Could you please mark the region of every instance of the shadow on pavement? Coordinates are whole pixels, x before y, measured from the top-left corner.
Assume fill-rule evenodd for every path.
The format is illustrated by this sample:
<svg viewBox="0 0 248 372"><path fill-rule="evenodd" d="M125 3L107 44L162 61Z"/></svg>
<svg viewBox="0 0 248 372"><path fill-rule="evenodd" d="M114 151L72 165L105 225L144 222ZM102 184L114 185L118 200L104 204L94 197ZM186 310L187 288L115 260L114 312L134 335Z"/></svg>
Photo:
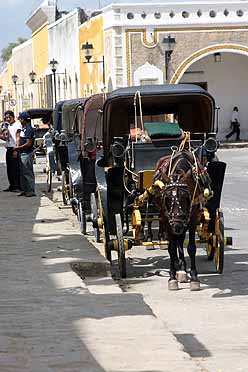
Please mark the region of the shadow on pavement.
<svg viewBox="0 0 248 372"><path fill-rule="evenodd" d="M74 234L72 226L66 218L62 218L56 206L44 197L28 198L18 197L14 194L0 192L0 201L1 205L0 214L1 237L0 260L0 343L1 347L0 364L1 372L6 370L32 372L48 371L59 372L66 371L70 372L75 371L106 372L104 358L99 358L99 352L94 345L96 339L103 344L106 340L106 333L110 334L110 345L114 345L113 337L120 337L124 343L118 347L123 360L127 348L132 348L128 341L129 331L137 317L144 316L148 319L155 319L154 314L144 301L141 294L91 294L79 277L74 285L62 280L72 273L69 262L79 259L90 259L91 255L100 256L98 250L79 234ZM0 164L1 189L7 186L4 165ZM110 323L98 323L105 319L112 319ZM123 329L119 328L120 318L123 318ZM114 370L121 371L121 361L119 367Z"/></svg>

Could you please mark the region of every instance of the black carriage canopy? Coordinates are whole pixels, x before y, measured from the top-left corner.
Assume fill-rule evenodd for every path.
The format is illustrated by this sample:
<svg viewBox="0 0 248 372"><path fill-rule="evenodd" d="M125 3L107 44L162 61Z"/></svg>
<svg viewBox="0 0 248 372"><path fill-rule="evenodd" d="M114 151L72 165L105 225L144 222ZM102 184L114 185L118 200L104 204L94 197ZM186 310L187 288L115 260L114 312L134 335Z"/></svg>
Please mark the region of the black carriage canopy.
<svg viewBox="0 0 248 372"><path fill-rule="evenodd" d="M87 138L91 138L97 142L102 142L102 111L105 99L105 94L96 94L88 98L84 106L84 111L82 123L80 132L81 134L82 141L86 141Z"/></svg>
<svg viewBox="0 0 248 372"><path fill-rule="evenodd" d="M131 87L118 89L110 94L104 105L103 114L103 139L104 151L108 152L113 141L114 137L125 137L130 133L130 129L135 127L135 117L134 98L137 91L140 92L141 99L142 119L148 128L150 123L162 124L160 123L171 121L175 123L184 131L188 131L192 133L209 133L214 131L214 118L215 102L212 96L199 86L191 84L168 84L166 85L152 85ZM138 127L141 127L139 100L137 96L136 103Z"/></svg>
<svg viewBox="0 0 248 372"><path fill-rule="evenodd" d="M43 124L52 124L53 118L53 109L52 109L34 108L33 109L29 109L27 110L29 114L31 119L41 119Z"/></svg>
<svg viewBox="0 0 248 372"><path fill-rule="evenodd" d="M66 131L67 134L72 134L81 132L80 131L80 123L82 122L83 112L84 103L86 102L87 98L79 98L70 100L64 102L62 108L62 125L61 129Z"/></svg>
<svg viewBox="0 0 248 372"><path fill-rule="evenodd" d="M60 132L62 128L62 108L65 101L60 101L56 103L53 113L53 126L56 131Z"/></svg>

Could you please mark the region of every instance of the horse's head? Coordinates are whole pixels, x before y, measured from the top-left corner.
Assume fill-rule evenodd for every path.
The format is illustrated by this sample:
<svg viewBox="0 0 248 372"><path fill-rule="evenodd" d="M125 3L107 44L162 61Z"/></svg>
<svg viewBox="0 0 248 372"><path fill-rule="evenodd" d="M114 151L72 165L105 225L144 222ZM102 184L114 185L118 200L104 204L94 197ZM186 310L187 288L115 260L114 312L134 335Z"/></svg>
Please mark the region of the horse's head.
<svg viewBox="0 0 248 372"><path fill-rule="evenodd" d="M172 176L171 178L167 177L167 181L163 176L163 179L165 186L162 191L161 209L163 210L163 213L168 222L168 226L174 236L175 235L180 236L187 230L190 218L192 201L192 196L191 191L189 185L187 181L187 176L181 178L178 176Z"/></svg>

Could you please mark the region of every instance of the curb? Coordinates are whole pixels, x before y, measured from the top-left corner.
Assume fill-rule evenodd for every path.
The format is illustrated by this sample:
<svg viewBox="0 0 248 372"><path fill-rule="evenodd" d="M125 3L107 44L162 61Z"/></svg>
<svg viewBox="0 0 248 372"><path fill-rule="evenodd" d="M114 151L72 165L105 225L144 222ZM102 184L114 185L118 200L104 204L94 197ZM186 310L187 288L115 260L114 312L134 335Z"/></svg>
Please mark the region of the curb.
<svg viewBox="0 0 248 372"><path fill-rule="evenodd" d="M224 142L219 144L219 149L230 149L247 148L248 146L248 142L233 142L227 143L229 142Z"/></svg>

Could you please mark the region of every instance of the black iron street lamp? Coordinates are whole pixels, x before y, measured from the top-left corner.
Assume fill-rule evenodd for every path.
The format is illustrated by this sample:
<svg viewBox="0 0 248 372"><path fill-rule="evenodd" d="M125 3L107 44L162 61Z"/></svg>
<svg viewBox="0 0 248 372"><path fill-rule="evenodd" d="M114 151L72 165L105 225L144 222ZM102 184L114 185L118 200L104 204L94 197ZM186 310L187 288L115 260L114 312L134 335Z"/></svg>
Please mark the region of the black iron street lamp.
<svg viewBox="0 0 248 372"><path fill-rule="evenodd" d="M32 84L38 83L36 82L35 82L37 75L33 70L29 73L30 80Z"/></svg>
<svg viewBox="0 0 248 372"><path fill-rule="evenodd" d="M104 57L103 55L102 60L98 61L91 61L92 56L92 52L94 48L93 45L93 44L88 43L88 41L84 44L82 44L82 50L83 50L86 61L86 62L83 63L102 63L103 69L103 84L105 88L105 62Z"/></svg>
<svg viewBox="0 0 248 372"><path fill-rule="evenodd" d="M54 90L54 107L57 101L56 86L56 71L58 66L58 62L53 58L49 63L49 65L53 73Z"/></svg>
<svg viewBox="0 0 248 372"><path fill-rule="evenodd" d="M15 94L16 106L17 104L17 86L19 86L17 85L22 86L22 94L24 97L24 80L23 82L19 84L17 82L19 78L15 73L11 78L15 88Z"/></svg>
<svg viewBox="0 0 248 372"><path fill-rule="evenodd" d="M12 74L12 81L14 85L15 89L15 98L17 101L17 85L18 77L15 73L13 76Z"/></svg>
<svg viewBox="0 0 248 372"><path fill-rule="evenodd" d="M168 77L169 66L170 62L172 53L175 47L176 42L175 38L172 38L169 34L168 37L165 37L162 42L164 44L165 48L165 80L167 83Z"/></svg>

